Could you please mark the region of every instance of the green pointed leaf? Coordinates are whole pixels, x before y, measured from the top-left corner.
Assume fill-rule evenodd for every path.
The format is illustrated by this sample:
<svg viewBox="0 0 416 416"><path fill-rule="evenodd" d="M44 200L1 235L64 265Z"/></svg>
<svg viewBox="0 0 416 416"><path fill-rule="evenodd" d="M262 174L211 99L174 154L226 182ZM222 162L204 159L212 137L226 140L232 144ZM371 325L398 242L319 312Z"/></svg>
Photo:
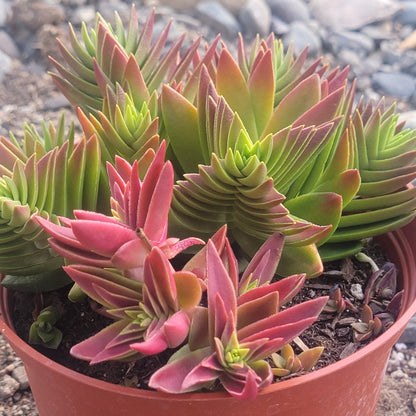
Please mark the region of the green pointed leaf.
<svg viewBox="0 0 416 416"><path fill-rule="evenodd" d="M203 158L203 154L199 140L198 129L197 110L191 103L170 87L164 86L162 90L161 103L163 119L170 142L170 144L181 166L185 172L196 172L199 163L208 163Z"/></svg>
<svg viewBox="0 0 416 416"><path fill-rule="evenodd" d="M321 94L320 79L318 75L314 74L302 82L291 91L284 98L275 109L263 133L263 136L270 133L274 134L280 130L291 125L304 113L318 103L321 98ZM328 117L326 121L331 120Z"/></svg>
<svg viewBox="0 0 416 416"><path fill-rule="evenodd" d="M343 212L347 213L351 212L352 213L361 211L365 211L384 208L399 205L405 202L416 198L416 187L412 187L401 191L395 192L394 193L371 197L353 199L345 208L344 206Z"/></svg>
<svg viewBox="0 0 416 416"><path fill-rule="evenodd" d="M334 231L335 230L340 220L342 211L342 197L335 193L326 192L328 193L313 193L302 195L294 199L288 200L284 203L285 207L294 215L298 217L319 225L332 225Z"/></svg>
<svg viewBox="0 0 416 416"><path fill-rule="evenodd" d="M260 137L273 111L274 99L274 77L271 53L269 49L251 73L248 82L248 87L251 98L252 107L256 122L257 130L257 136Z"/></svg>
<svg viewBox="0 0 416 416"><path fill-rule="evenodd" d="M83 193L83 183L85 172L86 166L86 162L85 151L86 147L85 140L84 140L75 147L73 152L70 156L68 162L68 166L67 170L68 174L68 178L70 178L70 186L71 192L68 192L68 209L70 213L75 209L82 207Z"/></svg>
<svg viewBox="0 0 416 416"><path fill-rule="evenodd" d="M344 208L356 195L359 189L361 183L359 171L355 169L351 169L344 172L334 177L330 180L325 182L320 183L315 189L315 192L334 192L339 194L342 198L342 204Z"/></svg>
<svg viewBox="0 0 416 416"><path fill-rule="evenodd" d="M399 216L409 214L416 210L416 199L412 199L399 204L395 204L391 206L383 208L377 209L372 209L371 211L356 213L352 213L348 215L343 216L340 221L340 227L344 228L357 226L392 219Z"/></svg>
<svg viewBox="0 0 416 416"><path fill-rule="evenodd" d="M352 256L357 253L361 251L363 247L363 242L359 240L357 241L346 242L340 243L327 243L320 247L319 248L319 253L323 262L328 262L345 258Z"/></svg>
<svg viewBox="0 0 416 416"><path fill-rule="evenodd" d="M379 222L352 227L338 228L328 241L331 243L335 243L347 241L359 240L370 237L382 234L394 230L403 226L410 222L415 216L415 212L402 216Z"/></svg>
<svg viewBox="0 0 416 416"><path fill-rule="evenodd" d="M294 247L285 245L283 249L282 256L277 269L277 273L282 276L289 276L295 274L306 273L307 278L312 278L321 274L323 270L322 262L317 248L315 245L311 245L300 247Z"/></svg>
<svg viewBox="0 0 416 416"><path fill-rule="evenodd" d="M247 131L252 138L258 138L257 134L256 121L254 117L250 94L247 84L237 64L229 52L225 49L223 49L220 56L217 68L216 86L218 94L224 96L227 103L235 113L236 111L242 120Z"/></svg>

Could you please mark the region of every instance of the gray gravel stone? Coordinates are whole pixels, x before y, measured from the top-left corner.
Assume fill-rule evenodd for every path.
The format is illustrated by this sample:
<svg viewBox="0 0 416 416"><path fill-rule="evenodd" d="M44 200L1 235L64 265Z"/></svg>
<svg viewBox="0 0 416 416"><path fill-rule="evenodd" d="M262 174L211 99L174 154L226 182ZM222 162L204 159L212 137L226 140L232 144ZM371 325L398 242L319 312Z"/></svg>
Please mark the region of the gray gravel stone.
<svg viewBox="0 0 416 416"><path fill-rule="evenodd" d="M392 29L392 27L391 22L381 22L383 23L375 24L371 24L363 27L360 31L362 33L368 36L374 40L376 42L380 42L382 41L391 39L391 35L390 33Z"/></svg>
<svg viewBox="0 0 416 416"><path fill-rule="evenodd" d="M239 11L244 5L247 0L219 0L220 3L231 12L237 15ZM175 1L177 0L172 0ZM202 0L198 0L200 1Z"/></svg>
<svg viewBox="0 0 416 416"><path fill-rule="evenodd" d="M271 19L271 13L270 9L265 0L248 0L246 4L242 8L239 14L239 20L243 27L244 35L248 36L252 36L257 34L257 33L264 37L270 33Z"/></svg>
<svg viewBox="0 0 416 416"><path fill-rule="evenodd" d="M281 19L278 17L274 15L272 15L271 20L271 31L277 35L280 36L286 34L289 30L289 24L285 22Z"/></svg>
<svg viewBox="0 0 416 416"><path fill-rule="evenodd" d="M92 5L87 5L76 8L71 15L71 23L75 25L79 25L83 22L84 22L88 25L94 22L96 17L96 10L94 6Z"/></svg>
<svg viewBox="0 0 416 416"><path fill-rule="evenodd" d="M65 11L61 5L54 3L45 2L38 0L30 1L18 0L13 2L11 9L11 12L8 17L8 25L11 27L29 31L36 31L44 25L47 24L56 24L64 22L66 18Z"/></svg>
<svg viewBox="0 0 416 416"><path fill-rule="evenodd" d="M8 398L13 396L18 390L19 388L19 384L14 378L7 374L6 374L1 377L0 378L0 400L4 400Z"/></svg>
<svg viewBox="0 0 416 416"><path fill-rule="evenodd" d="M416 26L416 1L406 1L408 2L403 2L402 5L403 9L397 13L394 20L403 25L410 25L414 27Z"/></svg>
<svg viewBox="0 0 416 416"><path fill-rule="evenodd" d="M414 50L410 50L412 51L407 51L400 56L400 62L395 65L400 67L402 71L410 74L416 76L416 51Z"/></svg>
<svg viewBox="0 0 416 416"><path fill-rule="evenodd" d="M416 342L416 316L414 316L410 321L407 326L405 330L401 336L399 340L400 343L409 344L415 344ZM405 117L402 118L405 119Z"/></svg>
<svg viewBox="0 0 416 416"><path fill-rule="evenodd" d="M403 112L400 116L400 120L406 121L406 123L405 127L411 129L416 129L416 110L412 110L412 111ZM414 341L416 344L416 320L414 323L415 327L414 337Z"/></svg>
<svg viewBox="0 0 416 416"><path fill-rule="evenodd" d="M372 79L373 85L376 89L379 89L387 94L397 98L408 98L412 97L415 91L415 78L411 75L400 72L378 72L373 75Z"/></svg>
<svg viewBox="0 0 416 416"><path fill-rule="evenodd" d="M401 8L397 1L391 0L311 0L309 6L315 18L322 24L335 30L348 29L358 29L368 24L387 19L393 16Z"/></svg>
<svg viewBox="0 0 416 416"><path fill-rule="evenodd" d="M22 390L29 388L29 383L25 369L23 365L19 365L12 371L11 375L19 384L19 389Z"/></svg>
<svg viewBox="0 0 416 416"><path fill-rule="evenodd" d="M13 64L12 60L7 54L0 50L0 82L2 81L6 73L10 71L12 68Z"/></svg>
<svg viewBox="0 0 416 416"><path fill-rule="evenodd" d="M340 50L347 49L355 51L358 55L363 56L367 55L374 50L375 46L374 40L365 34L351 31L343 31L341 32L335 32L330 35L328 39L328 43L332 51L336 53Z"/></svg>
<svg viewBox="0 0 416 416"><path fill-rule="evenodd" d="M168 6L178 10L191 9L195 7L199 1L200 0L159 0L160 4Z"/></svg>
<svg viewBox="0 0 416 416"><path fill-rule="evenodd" d="M10 57L14 59L19 59L20 54L19 50L17 46L12 38L6 31L0 30L0 50L2 51Z"/></svg>
<svg viewBox="0 0 416 416"><path fill-rule="evenodd" d="M364 294L362 288L363 287L359 284L352 284L350 290L351 290L351 294L357 299L361 300L364 299Z"/></svg>
<svg viewBox="0 0 416 416"><path fill-rule="evenodd" d="M380 49L382 54L383 62L384 63L389 65L393 65L400 64L401 56L402 58L402 53L398 48L396 43L392 41L387 40L380 43Z"/></svg>
<svg viewBox="0 0 416 416"><path fill-rule="evenodd" d="M9 1L5 0L0 0L0 27L4 27L6 25L7 19L8 14L11 6L11 4Z"/></svg>
<svg viewBox="0 0 416 416"><path fill-rule="evenodd" d="M202 22L212 27L212 29L221 33L227 37L233 38L241 31L241 27L239 23L235 17L220 3L215 1L205 1L197 4L196 11L198 16Z"/></svg>
<svg viewBox="0 0 416 416"><path fill-rule="evenodd" d="M310 19L310 15L309 10L306 4L301 0L267 0L268 3L273 14L280 18L286 22L290 23L296 21L307 21Z"/></svg>
<svg viewBox="0 0 416 416"><path fill-rule="evenodd" d="M299 21L295 21L289 26L289 30L283 37L283 41L286 46L292 43L295 53L298 53L307 46L309 47L308 51L308 56L313 57L318 55L321 53L322 45L321 39L316 34L308 25L303 22Z"/></svg>

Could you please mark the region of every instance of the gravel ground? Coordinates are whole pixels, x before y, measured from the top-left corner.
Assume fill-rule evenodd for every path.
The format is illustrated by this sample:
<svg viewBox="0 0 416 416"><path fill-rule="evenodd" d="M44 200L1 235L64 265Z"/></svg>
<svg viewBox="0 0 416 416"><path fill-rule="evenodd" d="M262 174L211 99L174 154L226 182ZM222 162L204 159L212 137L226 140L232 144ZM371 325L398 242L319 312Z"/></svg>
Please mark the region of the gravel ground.
<svg viewBox="0 0 416 416"><path fill-rule="evenodd" d="M226 40L233 39L240 30L247 40L252 39L254 33L266 34L273 30L286 46L291 42L297 52L308 44L311 57L323 55L326 62L339 66L351 65L351 74L358 77L358 92L376 100L383 96L389 101L397 100L399 109L411 127L416 127L416 1L380 0L245 0L198 1L194 0L147 0L135 2L139 17L142 21L151 7L156 6L156 30L160 29L172 16L176 19L171 29L172 39L187 30L192 38L197 33L202 33L206 40L212 39L220 31ZM67 121L76 119L65 100L54 88L47 74L49 67L47 56L57 54L55 37L65 38L67 31L66 21L70 20L78 31L81 21L93 24L96 11L111 20L115 9L124 17L128 16L131 3L120 0L0 0L0 134L7 135L12 130L19 138L25 121L39 126L42 119L55 121L64 110ZM380 398L376 416L399 416L416 415L416 322L412 323L392 353ZM14 355L4 338L0 335L0 416L36 416L37 412L19 360Z"/></svg>

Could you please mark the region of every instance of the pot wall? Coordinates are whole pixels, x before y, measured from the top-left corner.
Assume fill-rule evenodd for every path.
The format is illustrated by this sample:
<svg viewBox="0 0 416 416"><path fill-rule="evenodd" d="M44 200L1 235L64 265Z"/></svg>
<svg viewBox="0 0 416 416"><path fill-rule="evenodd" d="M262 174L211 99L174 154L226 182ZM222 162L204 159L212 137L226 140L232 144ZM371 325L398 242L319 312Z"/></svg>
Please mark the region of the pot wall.
<svg viewBox="0 0 416 416"><path fill-rule="evenodd" d="M401 271L402 285L405 291L402 313L394 325L370 344L345 359L309 374L275 384L262 391L256 400L248 402L242 402L228 396L224 393L170 395L117 386L81 375L54 362L40 354L21 340L1 319L0 329L7 338L16 352L24 362L40 416L131 416L169 414L169 416L184 416L191 415L206 416L224 414L231 416L294 416L298 415L307 416L337 415L348 416L374 416L379 394L391 348L398 339L410 319L416 312L416 220L403 229L379 238L388 255L398 266Z"/></svg>

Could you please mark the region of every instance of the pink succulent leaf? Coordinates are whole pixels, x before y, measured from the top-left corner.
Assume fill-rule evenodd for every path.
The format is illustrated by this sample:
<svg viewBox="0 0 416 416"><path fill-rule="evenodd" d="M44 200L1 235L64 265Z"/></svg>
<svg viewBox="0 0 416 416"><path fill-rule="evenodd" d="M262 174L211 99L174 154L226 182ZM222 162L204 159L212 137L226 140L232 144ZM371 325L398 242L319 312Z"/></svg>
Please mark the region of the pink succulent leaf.
<svg viewBox="0 0 416 416"><path fill-rule="evenodd" d="M238 339L236 333L236 317L234 313L230 313L222 331L220 338L216 336L214 339L216 343L219 339L226 347L228 349L238 348Z"/></svg>
<svg viewBox="0 0 416 416"><path fill-rule="evenodd" d="M114 185L118 185L121 190L124 191L125 185L130 179L131 175L132 168L129 162L117 155L115 157L115 166L114 166L107 162L107 171L109 180L110 188L112 189Z"/></svg>
<svg viewBox="0 0 416 416"><path fill-rule="evenodd" d="M157 182L152 189L153 193L152 198L149 202L148 211L146 218L146 222L143 228L145 233L154 241L161 242L167 237L168 215L172 198L174 175L172 164L169 162L166 163L161 171ZM147 183L148 174L151 173L151 166L143 182L143 192L145 192ZM155 160L156 160L158 155L157 154Z"/></svg>
<svg viewBox="0 0 416 416"><path fill-rule="evenodd" d="M193 351L190 350L187 344L175 354L167 364L158 370L150 377L149 386L154 389L168 393L181 393L198 390L199 388L204 387L200 384L195 384L187 388L184 387L184 381L190 372L201 363L204 359L212 354L212 349L209 347L204 348Z"/></svg>
<svg viewBox="0 0 416 416"><path fill-rule="evenodd" d="M132 359L139 354L136 351L132 350L129 346L135 338L137 339L141 338L141 333L130 335L125 342L119 343L112 347L108 347L109 343L119 336L119 335L129 323L128 319L123 321L118 321L110 325L91 337L72 347L70 351L71 355L77 358L88 361L92 364L110 360L118 360L127 358Z"/></svg>
<svg viewBox="0 0 416 416"><path fill-rule="evenodd" d="M228 322L229 314L225 306L224 301L220 294L215 294L215 309L209 306L208 309L209 317L209 331L211 343L212 343L214 337L221 337L226 329ZM234 320L235 314L230 313ZM211 304L208 302L209 305Z"/></svg>
<svg viewBox="0 0 416 416"><path fill-rule="evenodd" d="M215 354L211 354L211 355L201 362L190 371L183 381L183 388L187 390L192 389L197 389L211 384L218 378L220 373L222 369L218 362Z"/></svg>
<svg viewBox="0 0 416 416"><path fill-rule="evenodd" d="M225 372L221 374L220 379L221 383L227 392L231 395L240 399L247 400L251 400L257 397L259 389L259 385L264 384L264 382L253 369L249 366L245 366L239 370L237 375L232 373Z"/></svg>
<svg viewBox="0 0 416 416"><path fill-rule="evenodd" d="M190 320L187 314L183 311L179 311L171 316L164 322L160 322L152 331L148 330L143 338L143 342L134 343L130 345L131 348L145 355L150 355L157 354L168 348L175 348L181 344L187 337L189 329Z"/></svg>
<svg viewBox="0 0 416 416"><path fill-rule="evenodd" d="M165 337L164 336L163 331L159 325L157 329L153 330L146 339L141 342L137 342L130 345L130 348L145 355L154 355L164 351L168 348L168 345Z"/></svg>
<svg viewBox="0 0 416 416"><path fill-rule="evenodd" d="M251 348L255 350L266 342L266 340L260 340L244 348L239 346L234 332L229 342L226 346L217 338L215 338L215 353L207 357L191 370L184 380L183 387L186 389L193 387L208 385L218 378L225 388L231 395L244 399L254 398L257 394L259 389L271 383L272 379L271 370L266 362L261 363L258 361L251 362L250 357Z"/></svg>
<svg viewBox="0 0 416 416"><path fill-rule="evenodd" d="M143 291L144 299L144 304L153 311L155 315L161 317L161 315L168 316L173 312L177 312L178 308L177 294L175 281L173 275L173 269L167 258L159 248L154 247L145 260L144 269L144 287Z"/></svg>
<svg viewBox="0 0 416 416"><path fill-rule="evenodd" d="M183 268L183 270L187 270L194 273L202 280L206 280L206 256L207 246L205 246L189 260ZM223 249L225 245L227 230L227 225L225 224L210 238L219 253L222 253Z"/></svg>
<svg viewBox="0 0 416 416"><path fill-rule="evenodd" d="M327 302L328 297L320 297L291 307L280 312L273 316L269 317L240 329L238 332L239 339L243 342L265 337L270 338L276 337L291 338L293 333L296 332L299 324L299 333L292 337L295 337L317 319L318 316Z"/></svg>
<svg viewBox="0 0 416 416"><path fill-rule="evenodd" d="M270 328L270 329L259 332L251 337L245 338L242 342L243 345L246 341L260 339L269 338L267 342L253 354L252 360L259 360L264 359L274 352L280 349L302 333L306 329L313 324L316 319L312 318L308 318L287 324Z"/></svg>
<svg viewBox="0 0 416 416"><path fill-rule="evenodd" d="M149 248L143 240L136 238L136 239L128 241L115 251L114 255L111 258L111 262L115 267L123 270L130 269L138 268L143 266L145 259L149 252Z"/></svg>
<svg viewBox="0 0 416 416"><path fill-rule="evenodd" d="M166 239L163 243L158 246L161 248L165 254L169 259L173 258L181 252L190 247L194 245L204 245L205 243L204 241L198 238L190 237L183 240L179 240L175 238L170 238Z"/></svg>
<svg viewBox="0 0 416 416"><path fill-rule="evenodd" d="M250 290L244 293L238 297L238 306L242 305L247 302L249 302L262 297L269 293L278 292L279 296L279 307L285 304L293 298L299 291L302 287L304 283L306 278L306 274L298 274L287 277L275 282L268 285L264 285Z"/></svg>
<svg viewBox="0 0 416 416"><path fill-rule="evenodd" d="M48 233L51 236L71 247L82 249L83 247L81 243L75 237L71 228L66 227L58 225L50 221L43 218L39 215L33 217Z"/></svg>
<svg viewBox="0 0 416 416"><path fill-rule="evenodd" d="M111 305L112 308L132 308L132 299L133 301L133 305L137 304L137 296L136 299L136 303L132 298L131 294L126 290L124 294L119 289L118 293L113 293L115 292L110 290L103 287L103 285L99 285L94 283L93 282L92 287L96 295L96 297L101 299L100 303L104 305Z"/></svg>
<svg viewBox="0 0 416 416"><path fill-rule="evenodd" d="M73 212L76 219L79 220L85 220L101 222L106 222L118 225L121 225L119 221L113 217L108 216L100 213L82 210L74 210ZM71 226L71 224L75 221L73 220L69 220L63 217L59 217L60 221L69 221L66 223L64 223L64 225Z"/></svg>
<svg viewBox="0 0 416 416"><path fill-rule="evenodd" d="M121 224L117 224L106 222L87 220L72 221L72 229L75 236L82 245L84 247L95 253L105 256L111 257L121 246L130 241L138 238L135 231Z"/></svg>
<svg viewBox="0 0 416 416"><path fill-rule="evenodd" d="M237 310L238 312L237 316L238 328L242 328L253 323L272 315L278 313L279 309L279 293L276 291L271 291L263 296L259 296L238 306Z"/></svg>
<svg viewBox="0 0 416 416"><path fill-rule="evenodd" d="M211 336L216 335L221 336L222 331L225 324L220 317L224 316L223 311L226 311L226 314L232 314L236 316L237 301L236 303L236 290L229 276L214 244L210 239L207 244L207 261L208 303L210 330Z"/></svg>
<svg viewBox="0 0 416 416"><path fill-rule="evenodd" d="M107 268L113 267L111 260L106 257L93 253L82 250L77 249L63 243L54 238L50 238L48 241L52 249L58 253L62 257L69 260L74 263L93 266Z"/></svg>
<svg viewBox="0 0 416 416"><path fill-rule="evenodd" d="M252 288L253 286L261 286L269 282L274 275L281 256L284 242L284 235L280 233L275 233L269 237L256 253L245 270L239 284L239 293L241 294Z"/></svg>
<svg viewBox="0 0 416 416"><path fill-rule="evenodd" d="M232 249L230 242L227 237L225 244L225 248L221 254L221 258L225 266L235 291L236 294L238 290L239 276L239 267L237 259Z"/></svg>
<svg viewBox="0 0 416 416"><path fill-rule="evenodd" d="M85 265L75 265L65 266L64 269L74 282L76 282L85 293L93 299L107 308L116 308L130 306L135 308L142 300L142 284L131 280L125 277L118 272L101 268ZM124 300L120 304L120 299Z"/></svg>
<svg viewBox="0 0 416 416"><path fill-rule="evenodd" d="M164 332L169 348L175 348L181 344L186 338L188 334L189 330L190 323L190 319L188 315L184 310L180 310L169 318L164 324L163 328Z"/></svg>
<svg viewBox="0 0 416 416"><path fill-rule="evenodd" d="M163 141L160 146L142 182L142 188L140 192L137 221L137 225L142 228L144 228L147 222L147 218L150 212L149 207L151 206L153 198L157 195L162 198L160 204L170 206L171 196L171 191L166 195L157 193L157 186L159 186L162 193L166 186L173 188L173 170L170 163L164 163L165 152L166 148L166 142ZM163 224L158 228L162 227L163 230L168 219L163 217L158 220ZM163 237L154 238L154 236L148 236L157 241ZM161 184L158 183L161 178Z"/></svg>
<svg viewBox="0 0 416 416"><path fill-rule="evenodd" d="M195 350L206 347L210 345L209 329L208 316L208 310L206 307L198 306L193 311L189 333L188 340L188 344L191 350Z"/></svg>

